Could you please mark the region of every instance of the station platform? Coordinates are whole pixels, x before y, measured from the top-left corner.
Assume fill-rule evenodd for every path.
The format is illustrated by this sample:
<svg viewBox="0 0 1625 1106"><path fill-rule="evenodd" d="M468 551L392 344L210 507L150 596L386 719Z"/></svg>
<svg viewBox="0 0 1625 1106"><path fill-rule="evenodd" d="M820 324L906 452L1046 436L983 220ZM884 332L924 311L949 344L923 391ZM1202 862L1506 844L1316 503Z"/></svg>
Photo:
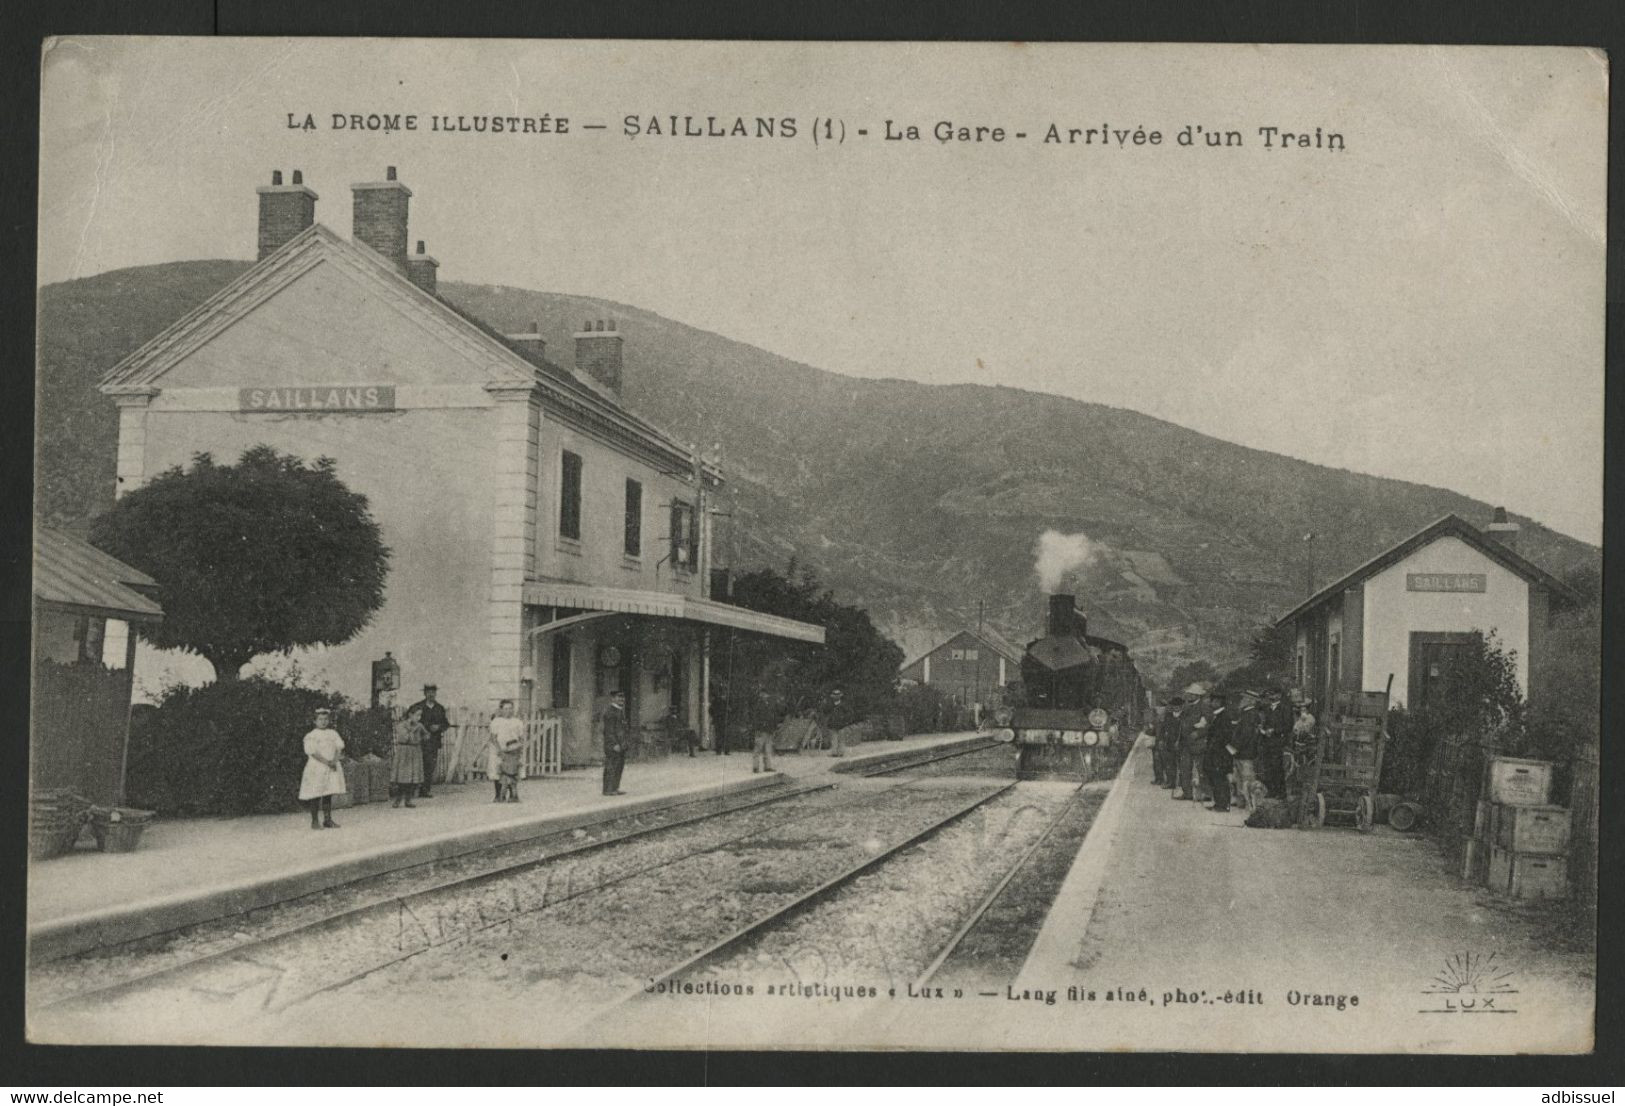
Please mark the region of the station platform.
<svg viewBox="0 0 1625 1106"><path fill-rule="evenodd" d="M1590 953L1554 949L1541 936L1533 912L1463 883L1430 838L1379 826L1370 835L1343 828L1312 830L1247 828L1243 808L1217 813L1196 802L1179 802L1151 782L1150 745L1139 742L1099 813L1009 995L1054 995L1063 1013L1022 1020L1018 1034L1026 1048L1209 1051L1262 1047L1285 1052L1393 1051L1498 1052L1508 1047L1502 1018L1459 1017L1488 996L1498 1013L1518 1013L1519 1049L1566 1052L1590 1048L1595 989ZM1487 963L1495 970L1472 979L1472 966ZM1136 1001L1108 1003L1107 994Z"/></svg>
<svg viewBox="0 0 1625 1106"><path fill-rule="evenodd" d="M109 855L90 848L88 831L78 849L60 858L29 863L28 928L31 959L46 960L237 914L387 872L638 813L856 767L914 750L963 742L975 735L955 732L855 745L840 759L821 751L775 755L775 772L753 774L749 750L723 756L709 752L627 764L622 797L603 797L598 767L521 781L519 804L495 804L488 781L438 785L411 810L382 802L334 810L339 829L312 832L305 812L225 818L161 819L148 828L136 852Z"/></svg>

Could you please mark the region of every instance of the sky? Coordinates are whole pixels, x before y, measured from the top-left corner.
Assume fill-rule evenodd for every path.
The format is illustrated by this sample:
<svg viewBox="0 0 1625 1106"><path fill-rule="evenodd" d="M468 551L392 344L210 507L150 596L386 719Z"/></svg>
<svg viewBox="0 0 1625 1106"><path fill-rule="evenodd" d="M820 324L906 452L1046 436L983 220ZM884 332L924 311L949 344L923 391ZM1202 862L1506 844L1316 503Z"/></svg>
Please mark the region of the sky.
<svg viewBox="0 0 1625 1106"><path fill-rule="evenodd" d="M1607 68L1599 52L1553 48L617 43L64 38L47 45L42 92L40 283L165 261L255 256L256 186L297 167L319 195L317 220L350 233L350 183L382 179L387 164L412 188L411 230L440 261L440 278L597 296L634 305L819 367L855 376L1010 385L1141 411L1228 440L1337 467L1453 488L1596 543L1601 537ZM567 134L435 133L434 116L566 117ZM773 138L653 135L675 116L755 127L757 116L780 120ZM418 131L334 129L333 114L417 114ZM1004 141L937 142L933 127L1004 127ZM1263 128L1322 136L1321 148L1264 147ZM1206 146L1206 132L1240 131L1242 145Z"/></svg>

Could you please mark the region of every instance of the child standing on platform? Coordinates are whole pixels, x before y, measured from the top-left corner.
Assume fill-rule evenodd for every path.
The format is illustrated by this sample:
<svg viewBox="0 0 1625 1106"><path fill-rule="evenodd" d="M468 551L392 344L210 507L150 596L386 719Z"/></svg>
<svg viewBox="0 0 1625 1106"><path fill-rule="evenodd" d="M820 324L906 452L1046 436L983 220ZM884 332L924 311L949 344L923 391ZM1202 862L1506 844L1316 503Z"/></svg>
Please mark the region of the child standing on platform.
<svg viewBox="0 0 1625 1106"><path fill-rule="evenodd" d="M524 722L514 716L514 701L505 699L500 702L498 715L491 721L487 773L494 783L494 802L518 802L517 785L521 764L525 730Z"/></svg>
<svg viewBox="0 0 1625 1106"><path fill-rule="evenodd" d="M307 759L298 796L310 813L312 829L339 828L331 816L332 796L348 791L341 762L344 743L338 732L330 727L331 711L327 708L318 708L314 713L314 727L303 738L303 748Z"/></svg>

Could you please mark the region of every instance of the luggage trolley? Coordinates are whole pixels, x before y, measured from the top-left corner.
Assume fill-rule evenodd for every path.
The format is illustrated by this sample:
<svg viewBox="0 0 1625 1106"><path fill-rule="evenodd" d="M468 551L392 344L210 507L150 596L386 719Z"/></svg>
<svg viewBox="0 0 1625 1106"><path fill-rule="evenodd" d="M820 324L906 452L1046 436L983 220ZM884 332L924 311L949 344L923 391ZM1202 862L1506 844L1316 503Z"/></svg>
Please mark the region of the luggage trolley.
<svg viewBox="0 0 1625 1106"><path fill-rule="evenodd" d="M1329 720L1321 729L1318 755L1309 766L1303 793L1302 822L1320 828L1330 819L1351 819L1360 832L1371 832L1375 822L1375 803L1387 735L1385 730L1392 675L1384 692L1339 692L1335 695Z"/></svg>

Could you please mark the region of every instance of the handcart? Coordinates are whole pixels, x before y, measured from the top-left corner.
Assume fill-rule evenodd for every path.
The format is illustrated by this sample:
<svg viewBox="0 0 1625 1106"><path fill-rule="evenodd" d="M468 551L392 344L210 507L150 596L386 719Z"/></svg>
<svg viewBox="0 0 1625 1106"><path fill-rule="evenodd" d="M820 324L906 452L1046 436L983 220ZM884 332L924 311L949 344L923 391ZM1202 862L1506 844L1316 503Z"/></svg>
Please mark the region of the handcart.
<svg viewBox="0 0 1625 1106"><path fill-rule="evenodd" d="M1307 774L1302 793L1301 821L1305 826L1324 827L1329 820L1350 820L1362 832L1371 832L1375 822L1375 803L1386 740L1386 721L1393 676L1383 692L1337 692L1320 732L1318 755L1306 766Z"/></svg>

